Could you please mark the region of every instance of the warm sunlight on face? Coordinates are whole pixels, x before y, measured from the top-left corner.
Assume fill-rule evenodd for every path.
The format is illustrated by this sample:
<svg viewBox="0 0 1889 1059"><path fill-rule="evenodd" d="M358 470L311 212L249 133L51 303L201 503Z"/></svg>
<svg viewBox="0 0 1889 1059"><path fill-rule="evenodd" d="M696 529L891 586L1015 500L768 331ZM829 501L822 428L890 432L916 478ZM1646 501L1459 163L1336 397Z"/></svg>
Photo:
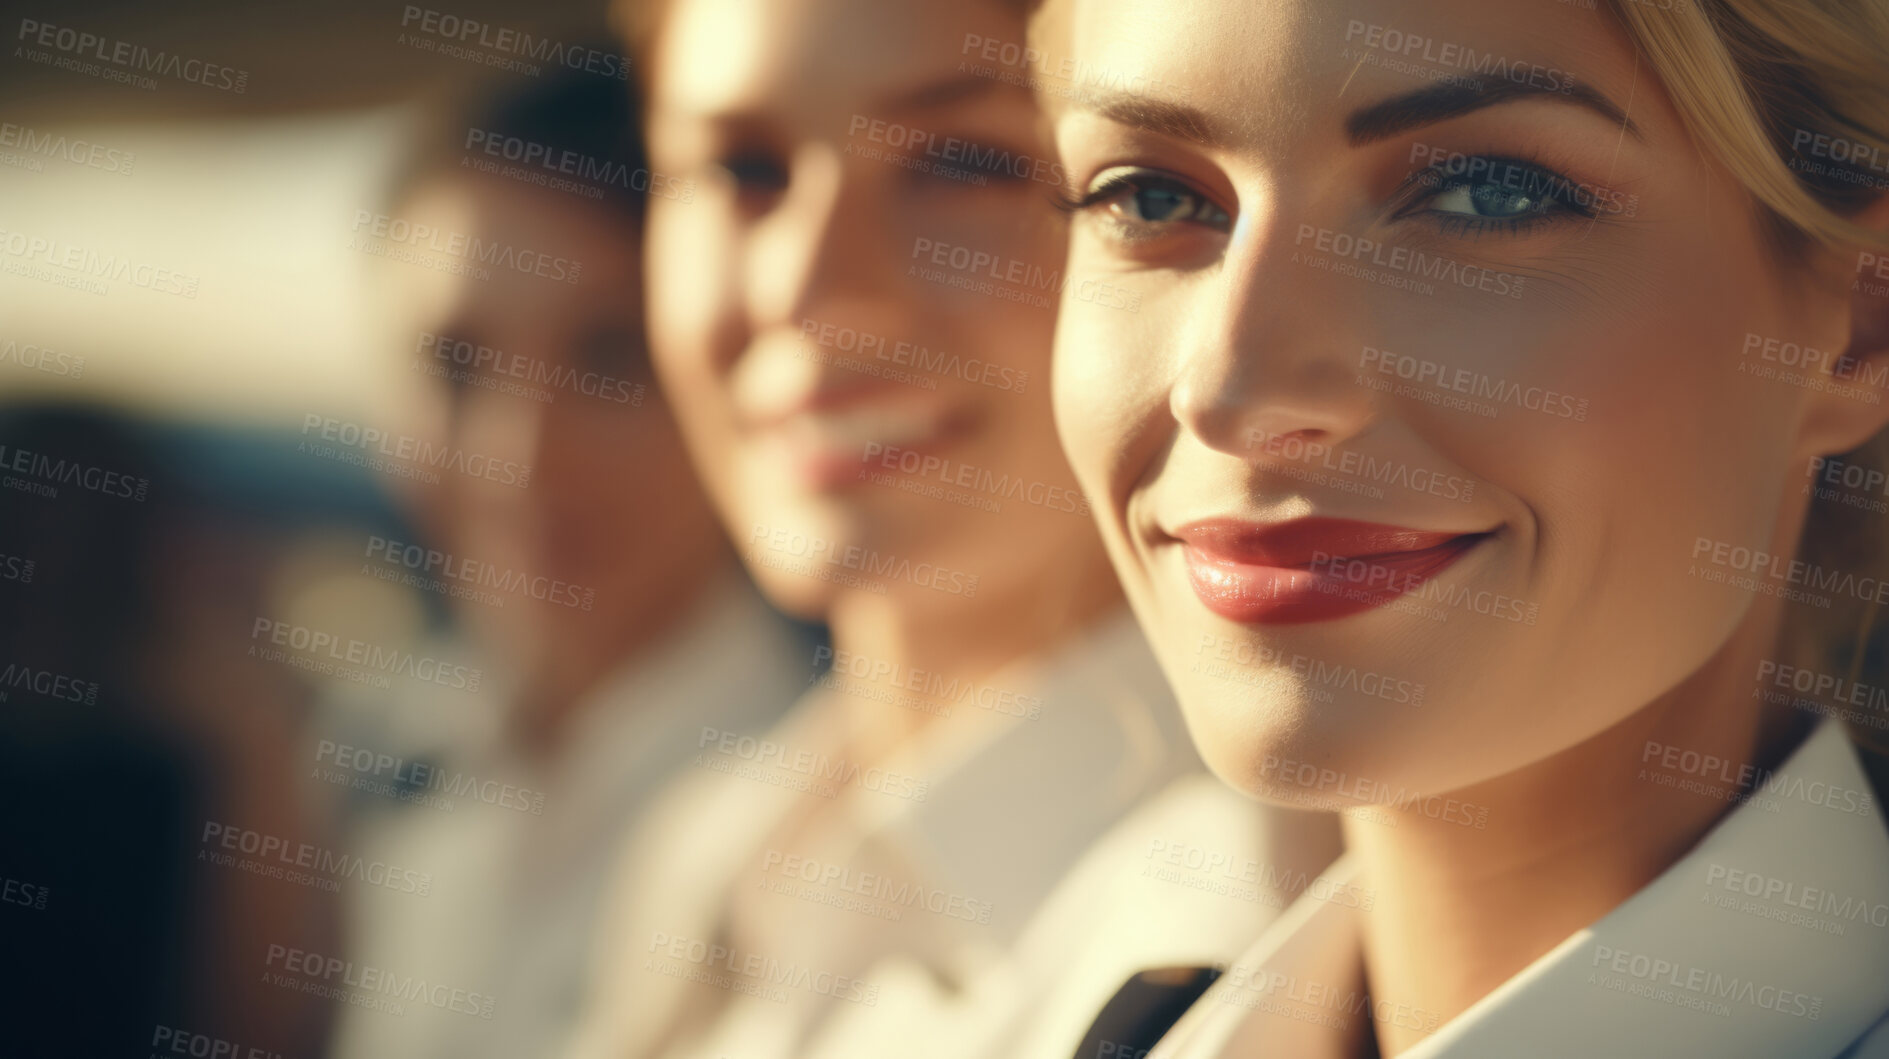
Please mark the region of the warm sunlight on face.
<svg viewBox="0 0 1889 1059"><path fill-rule="evenodd" d="M1098 84L1097 92L1051 99L1058 147L1076 190L1069 281L1057 340L1055 398L1061 433L1124 582L1212 765L1243 790L1276 793L1301 762L1349 776L1348 791L1371 801L1374 785L1442 793L1510 771L1592 736L1671 689L1708 662L1752 610L1753 592L1733 584L1751 552L1792 554L1807 457L1864 440L1834 437L1825 414L1847 399L1760 375L1793 349L1842 351L1844 316L1831 295L1793 292L1735 180L1707 159L1609 15L1572 4L1285 2L1235 6L1162 0L1068 0L1047 13L1040 38ZM1142 309L1128 320L1074 296L1092 278L1135 291Z"/></svg>
<svg viewBox="0 0 1889 1059"><path fill-rule="evenodd" d="M691 200L653 200L649 236L651 331L659 370L676 398L699 467L752 571L777 602L807 614L824 614L837 592L885 590L908 603L949 608L970 594L1076 566L1091 577L1108 577L1084 504L1054 438L1047 381L1061 231L1046 203L1059 190L1029 90L970 70L966 40L1023 40L1021 13L1000 4L886 4L862 0L680 0L664 26L653 57L650 131L653 168L693 184Z"/></svg>

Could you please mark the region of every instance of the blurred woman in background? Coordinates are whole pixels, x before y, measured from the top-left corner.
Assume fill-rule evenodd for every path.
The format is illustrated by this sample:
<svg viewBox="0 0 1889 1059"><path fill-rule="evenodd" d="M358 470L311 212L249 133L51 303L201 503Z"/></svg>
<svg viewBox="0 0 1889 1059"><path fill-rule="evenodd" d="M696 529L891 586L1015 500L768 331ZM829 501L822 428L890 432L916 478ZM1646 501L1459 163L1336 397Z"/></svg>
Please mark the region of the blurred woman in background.
<svg viewBox="0 0 1889 1059"><path fill-rule="evenodd" d="M626 855L606 957L577 1053L586 1056L1066 1055L1120 980L1140 965L1230 958L1228 923L1255 925L1331 853L1329 836L1210 789L1129 615L1055 441L1045 386L1061 226L1045 205L1059 178L1044 158L1030 92L967 61L975 42L1021 43L1022 8L1005 2L883 4L867 0L683 0L626 10L648 90L652 171L667 190L651 197L646 271L654 357L703 480L752 573L778 605L828 624L834 641L801 705L778 728L702 729L695 764ZM1176 848L1224 859L1258 880L1231 897L1162 873Z"/></svg>
<svg viewBox="0 0 1889 1059"><path fill-rule="evenodd" d="M653 384L643 327L641 246L647 173L636 110L622 80L561 68L524 88L510 88L430 126L387 211L394 218L507 254L535 253L557 266L441 271L376 260L374 278L394 347L383 427L497 471L402 478L400 496L426 543L464 566L518 573L542 588L491 599L452 598L466 642L441 647L488 676L476 693L450 688L429 696L368 696L333 733L333 742L428 765L427 775L474 776L529 793L504 806L465 804L448 813L414 802L385 806L356 836L359 848L426 869L438 882L426 900L378 890L354 902L350 923L355 958L494 998L489 1020L415 1005L398 1019L360 1005L344 1009L335 1050L350 1057L546 1055L576 1015L601 892L620 836L693 750L700 726L767 725L794 699L811 638L767 606L738 566L687 460L670 406Z"/></svg>

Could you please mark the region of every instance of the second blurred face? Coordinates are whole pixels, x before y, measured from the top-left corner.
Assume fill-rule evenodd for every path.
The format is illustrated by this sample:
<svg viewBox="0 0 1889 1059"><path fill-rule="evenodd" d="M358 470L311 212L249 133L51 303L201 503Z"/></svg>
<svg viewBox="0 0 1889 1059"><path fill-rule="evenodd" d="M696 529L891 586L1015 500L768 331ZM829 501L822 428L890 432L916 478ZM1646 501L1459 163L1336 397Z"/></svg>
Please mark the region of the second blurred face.
<svg viewBox="0 0 1889 1059"><path fill-rule="evenodd" d="M582 266L576 283L529 276L502 276L492 282L403 268L401 290L412 367L429 369L423 406L429 434L464 452L489 455L529 469L525 482L460 474L418 488L418 508L434 537L459 556L570 586L531 606L471 607L472 616L553 699L581 692L668 620L719 551L719 536L687 462L673 417L652 384L642 324L640 251L635 223L608 208L575 197L481 180L445 178L420 188L404 214L439 231L474 233L488 244L549 248Z"/></svg>
<svg viewBox="0 0 1889 1059"><path fill-rule="evenodd" d="M912 605L942 604L994 585L1025 585L1048 566L1108 578L1086 509L1055 443L1046 375L1060 267L1060 225L1045 204L1061 171L1045 162L1032 96L978 61L982 41L1022 43L1020 13L1000 3L885 3L881 0L677 0L653 51L650 128L653 169L693 190L652 200L648 240L650 324L656 364L677 405L698 464L739 548L775 601L804 614L826 613L856 571ZM874 577L872 568L937 570L915 577Z"/></svg>

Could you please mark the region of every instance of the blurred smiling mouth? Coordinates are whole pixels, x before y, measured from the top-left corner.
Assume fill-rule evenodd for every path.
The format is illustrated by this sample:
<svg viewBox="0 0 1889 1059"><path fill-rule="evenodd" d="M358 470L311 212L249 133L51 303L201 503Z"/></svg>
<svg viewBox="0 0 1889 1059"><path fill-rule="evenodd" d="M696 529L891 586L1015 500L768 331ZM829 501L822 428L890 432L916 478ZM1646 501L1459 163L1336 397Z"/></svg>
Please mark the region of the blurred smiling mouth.
<svg viewBox="0 0 1889 1059"><path fill-rule="evenodd" d="M1332 620L1381 607L1418 588L1464 557L1495 531L1425 531L1392 525L1331 518L1303 518L1274 524L1230 519L1209 519L1190 523L1169 534L1182 546L1191 588L1207 609L1228 620L1251 624L1287 624Z"/></svg>
<svg viewBox="0 0 1889 1059"><path fill-rule="evenodd" d="M908 402L899 404L857 403L840 408L796 411L758 430L757 440L790 477L804 486L822 490L837 490L865 479L868 469L886 459L908 452L928 453L952 443L970 433L971 419L965 412L936 404Z"/></svg>

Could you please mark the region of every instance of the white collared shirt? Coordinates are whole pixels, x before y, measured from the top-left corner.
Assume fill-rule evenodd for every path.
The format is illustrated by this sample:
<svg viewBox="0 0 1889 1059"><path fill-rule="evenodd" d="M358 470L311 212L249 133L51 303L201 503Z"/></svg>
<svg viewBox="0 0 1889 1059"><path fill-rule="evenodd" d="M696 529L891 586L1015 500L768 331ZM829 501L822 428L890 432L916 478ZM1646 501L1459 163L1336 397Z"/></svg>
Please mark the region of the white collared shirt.
<svg viewBox="0 0 1889 1059"><path fill-rule="evenodd" d="M1409 1050L1398 1059L1704 1057L1715 1059L1865 1059L1889 1055L1889 1032L1881 1021L1889 1010L1889 837L1854 749L1840 725L1825 721L1751 797L1719 822L1685 857L1599 921L1573 935ZM1369 1002L1360 979L1362 910L1302 898L1202 997L1150 1053L1149 1059L1344 1059ZM1358 866L1345 856L1327 874L1337 884L1352 881ZM1420 1028L1422 1012L1378 1010L1376 1016Z"/></svg>
<svg viewBox="0 0 1889 1059"><path fill-rule="evenodd" d="M839 768L833 689L817 689L782 725L757 737L753 757L706 747L702 772L680 782L625 857L607 960L573 1056L618 1059L654 1056L825 1059L874 1055L974 1057L1068 1055L1098 1008L1126 975L1150 962L1225 962L1286 903L1261 892L1218 893L1148 871L1152 850L1191 846L1233 862L1316 872L1336 853L1336 832L1317 816L1262 809L1207 777L1146 642L1125 612L1087 631L1066 648L993 676L982 699L1042 703L1035 719L984 709L968 698L877 768L894 781L845 784L823 795L802 782ZM735 969L751 960L766 964L761 987ZM694 960L689 946L725 946L732 955ZM810 775L780 766L804 758L822 763ZM796 872L785 858L804 855L810 864Z"/></svg>
<svg viewBox="0 0 1889 1059"><path fill-rule="evenodd" d="M741 573L731 570L707 585L673 635L610 675L572 712L570 727L547 758L523 758L502 741L502 727L474 730L444 758L448 766L543 797L541 813L520 812L467 800L446 813L414 804L367 829L356 842L363 854L426 872L434 882L426 897L363 890L350 900L353 959L495 999L490 1020L414 1003L399 1017L353 1005L344 1009L332 1051L339 1057L432 1059L547 1055L562 1043L579 1011L600 909L621 838L689 755L703 726L743 727L773 723L791 702L811 655Z"/></svg>

